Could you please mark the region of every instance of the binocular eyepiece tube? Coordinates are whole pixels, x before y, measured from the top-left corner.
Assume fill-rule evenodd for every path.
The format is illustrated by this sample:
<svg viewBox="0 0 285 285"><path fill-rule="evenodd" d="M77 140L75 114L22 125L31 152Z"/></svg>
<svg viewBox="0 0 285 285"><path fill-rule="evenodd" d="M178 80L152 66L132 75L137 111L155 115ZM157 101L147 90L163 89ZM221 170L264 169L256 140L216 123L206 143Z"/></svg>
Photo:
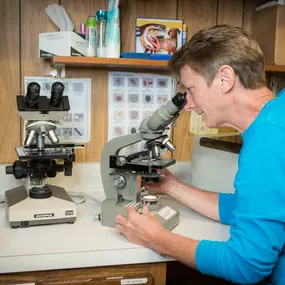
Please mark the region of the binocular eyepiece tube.
<svg viewBox="0 0 285 285"><path fill-rule="evenodd" d="M27 105L31 108L33 108L37 106L39 102L39 99L41 87L37 82L32 82L28 84L27 88L26 101Z"/></svg>
<svg viewBox="0 0 285 285"><path fill-rule="evenodd" d="M31 108L35 108L38 106L41 87L37 82L32 82L28 84L26 96L25 95L27 105ZM53 107L57 107L60 105L65 87L63 83L59 82L55 82L52 84L51 91L51 96L49 101L49 105Z"/></svg>
<svg viewBox="0 0 285 285"><path fill-rule="evenodd" d="M50 104L53 107L58 107L60 105L62 98L65 87L63 83L59 82L54 82L56 83L53 83L51 91Z"/></svg>

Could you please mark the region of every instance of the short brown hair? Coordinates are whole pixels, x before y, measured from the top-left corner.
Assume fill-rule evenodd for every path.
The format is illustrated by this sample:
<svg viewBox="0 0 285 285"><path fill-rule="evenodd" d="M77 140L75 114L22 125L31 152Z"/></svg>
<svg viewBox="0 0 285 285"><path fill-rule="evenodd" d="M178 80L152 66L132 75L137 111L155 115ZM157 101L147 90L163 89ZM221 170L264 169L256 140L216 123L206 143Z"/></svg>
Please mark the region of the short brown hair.
<svg viewBox="0 0 285 285"><path fill-rule="evenodd" d="M219 68L223 65L229 65L233 68L241 83L246 89L254 89L266 86L266 80L264 68L264 55L256 40L248 33L242 29L237 27L233 27L226 25L218 25L211 28L201 30L194 34L189 41L173 54L169 62L169 66L173 72L179 75L181 67L188 65L197 73L204 77L204 78L209 86L211 84Z"/></svg>

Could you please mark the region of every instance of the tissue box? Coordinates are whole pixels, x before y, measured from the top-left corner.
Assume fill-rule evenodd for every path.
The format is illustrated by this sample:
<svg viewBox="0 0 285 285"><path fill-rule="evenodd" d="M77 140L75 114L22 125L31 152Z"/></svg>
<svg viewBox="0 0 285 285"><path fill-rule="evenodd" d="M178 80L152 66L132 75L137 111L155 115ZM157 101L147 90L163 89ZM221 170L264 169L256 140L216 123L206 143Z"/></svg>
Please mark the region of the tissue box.
<svg viewBox="0 0 285 285"><path fill-rule="evenodd" d="M85 35L69 31L60 32L42 33L39 34L39 57L49 58L53 56L86 56L86 46Z"/></svg>

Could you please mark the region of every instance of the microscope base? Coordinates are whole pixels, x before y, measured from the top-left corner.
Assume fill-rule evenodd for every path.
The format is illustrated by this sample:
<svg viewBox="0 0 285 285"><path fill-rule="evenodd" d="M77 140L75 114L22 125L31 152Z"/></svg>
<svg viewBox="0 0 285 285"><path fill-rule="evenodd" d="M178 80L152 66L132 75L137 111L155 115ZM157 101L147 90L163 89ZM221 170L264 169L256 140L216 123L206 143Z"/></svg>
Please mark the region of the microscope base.
<svg viewBox="0 0 285 285"><path fill-rule="evenodd" d="M48 198L38 199L30 198L24 185L12 189L5 192L6 212L7 217L12 228L35 226L36 225L43 225L65 223L73 223L76 219L76 205L67 193L63 188L49 185L45 185L52 190L52 196Z"/></svg>
<svg viewBox="0 0 285 285"><path fill-rule="evenodd" d="M116 200L105 199L102 203L101 208L102 206L101 220L103 226L115 227L116 225L115 219L116 215L121 214L126 217L127 213L127 208L130 204L131 201L126 201L118 203ZM159 208L151 211L155 212L162 226L170 231L174 229L179 223L179 211L169 206L165 203L160 202ZM141 212L141 206L137 206L139 212Z"/></svg>

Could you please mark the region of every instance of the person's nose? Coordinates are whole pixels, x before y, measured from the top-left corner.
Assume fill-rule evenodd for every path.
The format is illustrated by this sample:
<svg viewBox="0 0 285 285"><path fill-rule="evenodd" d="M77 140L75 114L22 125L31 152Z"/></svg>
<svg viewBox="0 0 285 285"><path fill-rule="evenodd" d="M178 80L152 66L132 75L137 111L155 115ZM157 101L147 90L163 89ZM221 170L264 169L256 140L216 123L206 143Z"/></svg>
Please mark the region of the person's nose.
<svg viewBox="0 0 285 285"><path fill-rule="evenodd" d="M196 108L196 106L193 100L191 95L190 94L188 90L186 97L187 101L187 102L184 106L184 110L188 112L189 112Z"/></svg>

